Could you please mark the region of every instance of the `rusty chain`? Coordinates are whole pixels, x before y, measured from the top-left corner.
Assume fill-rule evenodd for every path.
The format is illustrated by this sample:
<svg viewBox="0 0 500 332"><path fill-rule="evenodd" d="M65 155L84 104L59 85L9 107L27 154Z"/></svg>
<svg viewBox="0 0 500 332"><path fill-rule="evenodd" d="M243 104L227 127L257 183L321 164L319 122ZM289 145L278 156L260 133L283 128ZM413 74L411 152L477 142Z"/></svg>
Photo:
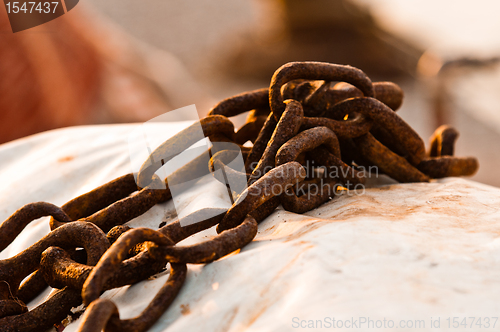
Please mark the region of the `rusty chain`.
<svg viewBox="0 0 500 332"><path fill-rule="evenodd" d="M280 204L288 211L303 213L315 208L335 196L338 187L347 188L364 184L368 173L361 169L367 166L400 182L427 182L432 179L450 176L472 175L479 168L476 158L453 157L458 132L450 126L439 127L431 138L430 150L426 153L423 140L396 112L403 102L403 92L396 84L389 82L372 82L361 70L348 66L316 62L293 62L280 67L273 75L270 87L240 94L221 101L209 111L208 116L169 139L152 152L137 174L124 175L68 202L60 208L49 203L41 202L24 205L0 225L0 251L6 248L30 222L41 217L50 216L50 233L16 256L0 261L0 331L39 331L61 323L73 308L83 303L87 306L78 331L146 331L156 322L176 297L186 278L188 264L203 264L215 261L247 245L256 237L259 223L272 213ZM182 227L178 219L158 229L132 228L124 224L172 196L169 188L210 173L225 185L228 179L244 177L249 185L244 191L234 193L236 200L226 212L194 224ZM168 263L170 275L168 280L145 310L134 319L121 320L116 306L112 301L99 298L103 291L136 283L167 269ZM174 172L168 181L159 179L154 172L198 140L195 133L200 125L204 135L214 141L228 143L212 149L210 156L200 156ZM209 240L189 246L178 246L179 242L194 234L215 226L218 234ZM25 305L48 286L60 290L39 306L29 311ZM235 132L233 123L227 118L249 112L246 123ZM245 170L235 170L227 166L241 152L244 158ZM225 169L224 178L220 174L219 169ZM311 169L311 161L319 167Z"/></svg>

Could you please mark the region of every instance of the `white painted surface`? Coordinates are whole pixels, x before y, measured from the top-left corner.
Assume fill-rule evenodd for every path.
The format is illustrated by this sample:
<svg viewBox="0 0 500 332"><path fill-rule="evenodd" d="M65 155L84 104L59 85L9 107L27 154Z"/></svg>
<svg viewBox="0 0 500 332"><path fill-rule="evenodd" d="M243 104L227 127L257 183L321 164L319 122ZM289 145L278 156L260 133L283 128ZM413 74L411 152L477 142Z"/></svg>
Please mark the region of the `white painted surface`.
<svg viewBox="0 0 500 332"><path fill-rule="evenodd" d="M423 320L425 328L415 330L430 330L430 320L440 318L441 330L447 330L447 317L500 317L500 189L463 179L451 178L427 184L382 184L366 190L364 195L339 197L303 216L279 210L260 224L258 236L239 253L207 265L190 265L186 282L177 299L150 331L294 331L294 317L300 320L323 320L327 317L346 320L366 318L393 321L396 327L389 331L408 331L397 326L401 320ZM40 134L0 146L0 203L0 219L4 219L24 204L36 201L47 201L58 205L130 171L126 136L135 125L113 125L70 128ZM122 319L132 317L145 307L169 275L165 274L154 280L106 292L104 296L111 298L118 304ZM0 256L4 258L19 252L49 231L47 217L32 223ZM155 228L164 220L171 221L173 204L169 202L157 206L129 224ZM211 229L187 239L185 243L194 243L216 233ZM474 327L451 329L455 331L475 331L494 330ZM363 331L369 330L366 326L346 330ZM78 324L71 324L66 331L75 331Z"/></svg>

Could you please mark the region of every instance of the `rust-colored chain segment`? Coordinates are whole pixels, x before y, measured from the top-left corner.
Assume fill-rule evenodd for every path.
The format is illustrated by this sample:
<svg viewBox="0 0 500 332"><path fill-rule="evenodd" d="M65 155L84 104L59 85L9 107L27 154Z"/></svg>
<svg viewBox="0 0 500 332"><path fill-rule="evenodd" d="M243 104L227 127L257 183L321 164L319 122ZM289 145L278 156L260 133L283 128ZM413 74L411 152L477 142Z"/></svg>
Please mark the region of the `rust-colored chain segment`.
<svg viewBox="0 0 500 332"><path fill-rule="evenodd" d="M83 323L79 327L78 332L84 332L101 331L103 328L105 332L136 332L147 331L161 316L173 301L179 292L185 280L187 273L187 268L185 264L171 264L170 275L167 281L147 307L143 310L139 316L131 319L121 320L116 306L112 301L105 299L99 299L93 302L87 309L82 319Z"/></svg>
<svg viewBox="0 0 500 332"><path fill-rule="evenodd" d="M249 180L250 184L256 181L263 176L275 166L275 159L278 149L289 139L296 135L300 128L303 116L303 109L299 102L292 100L286 100L286 108L278 123L274 132L260 160L257 165L253 170Z"/></svg>
<svg viewBox="0 0 500 332"><path fill-rule="evenodd" d="M281 146L276 155L276 167L289 162L295 161L300 154L314 149L322 145L333 154L340 157L341 154L339 144L337 137L333 131L326 127L317 127L303 131L294 137L290 139L284 144Z"/></svg>
<svg viewBox="0 0 500 332"><path fill-rule="evenodd" d="M436 130L431 137L430 149L429 156L431 157L454 156L454 148L456 140L458 139L459 133L456 129L448 125L443 125L436 129Z"/></svg>
<svg viewBox="0 0 500 332"><path fill-rule="evenodd" d="M217 233L224 231L237 226L242 222L246 215L270 199L281 194L291 186L305 179L306 173L305 169L298 162L289 162L289 163L276 167L270 171L264 176L252 184L241 194L237 200L229 210L217 227Z"/></svg>
<svg viewBox="0 0 500 332"><path fill-rule="evenodd" d="M211 262L229 254L234 251L240 249L247 244L251 242L257 233L257 223L253 217L247 216L241 224L231 229L223 231L219 234L211 239L195 245L187 246L161 246L157 248L153 248L152 252L155 257L164 256L170 263L179 263L202 264Z"/></svg>
<svg viewBox="0 0 500 332"><path fill-rule="evenodd" d="M334 118L339 115L342 117L356 112L361 113L369 118L377 124L387 129L393 135L394 139L398 140L409 154L407 159L414 165L418 165L419 162L425 158L425 146L423 141L417 133L403 120L387 106L374 98L365 97L359 98L349 99L336 105L331 111L331 116Z"/></svg>
<svg viewBox="0 0 500 332"><path fill-rule="evenodd" d="M185 226L181 226L179 219L159 229L159 232L165 235L169 238L175 243L177 243L187 238L192 235L202 231L210 228L216 225L221 221L225 214L220 214L215 216L201 221L197 223Z"/></svg>
<svg viewBox="0 0 500 332"><path fill-rule="evenodd" d="M66 287L81 290L87 278L93 270L93 267L85 264L78 263L71 259L67 252L57 247L50 247L42 253L40 265L40 270L43 275L44 279L51 287L60 289ZM120 287L136 283L162 271L168 261L154 258L150 255L149 251L143 251L134 256L123 261L112 275L106 282L103 287L104 290Z"/></svg>
<svg viewBox="0 0 500 332"><path fill-rule="evenodd" d="M249 141L253 143L257 138L259 134L267 119L267 116L259 116L249 121L248 121L236 132L235 137L235 142L238 144L243 144Z"/></svg>
<svg viewBox="0 0 500 332"><path fill-rule="evenodd" d="M328 159L320 160L320 165L327 166L325 176L316 179L298 189L295 193L290 190L281 196L281 203L286 210L297 213L304 213L317 207L336 194L336 185L344 178L340 176L344 173L350 173L350 167L341 161L341 154L339 144L337 137L333 131L326 127L316 127L304 131L295 136L282 146L278 152L276 158L276 165L278 166L288 162L297 160L300 154L314 150L322 146L326 151L330 157L335 159L335 163ZM356 184L363 181L360 179L356 177ZM299 191L303 194L296 195Z"/></svg>
<svg viewBox="0 0 500 332"><path fill-rule="evenodd" d="M27 312L17 315L4 317L0 319L0 330L3 332L31 332L44 331L50 329L55 323L60 322L67 317L73 307L78 306L81 302L80 292L72 289L64 288L54 294L47 300L38 306Z"/></svg>
<svg viewBox="0 0 500 332"><path fill-rule="evenodd" d="M430 178L414 167L404 158L391 151L374 138L370 133L354 139L356 145L362 154L382 171L394 179L400 182L428 182Z"/></svg>
<svg viewBox="0 0 500 332"><path fill-rule="evenodd" d="M352 85L344 82L338 82L332 89L330 82L326 82L309 95L307 95L299 99L293 98L302 102L304 107L306 116L321 116L338 103L347 99L359 97L363 97L363 93L359 89ZM404 94L400 87L391 82L373 82L374 93L374 97L395 111L399 109L403 101Z"/></svg>
<svg viewBox="0 0 500 332"><path fill-rule="evenodd" d="M363 185L365 182L365 178L366 172L360 172L355 169L355 167L352 167L343 162L340 155L337 155L326 149L322 147L319 147L307 153L317 164L325 166L325 173L324 177L329 178L338 178L338 181L348 187L353 186L359 185Z"/></svg>
<svg viewBox="0 0 500 332"><path fill-rule="evenodd" d="M299 187L296 191L290 190L280 196L282 206L285 210L296 213L304 213L313 209L319 206L327 201L336 194L336 188L340 185L330 179L317 178L306 183L305 182L303 187ZM305 193L300 194L302 189ZM313 187L315 191L311 190ZM307 189L303 189L304 186Z"/></svg>
<svg viewBox="0 0 500 332"><path fill-rule="evenodd" d="M224 150L217 153L210 159L209 166L210 171L215 178L224 185L242 183L242 182L246 183L250 174L244 173L239 170L235 170L227 165L238 157L240 153L239 151ZM236 192L238 195L242 192ZM233 190L237 188L229 188Z"/></svg>
<svg viewBox="0 0 500 332"><path fill-rule="evenodd" d="M4 300L0 300L0 318L2 318L8 316L18 315L29 311L27 307L22 301L14 299L6 299Z"/></svg>
<svg viewBox="0 0 500 332"><path fill-rule="evenodd" d="M368 76L359 69L349 66L318 62L291 62L280 67L274 74L271 80L269 91L269 104L272 112L278 121L285 109L283 102L283 97L281 93L281 87L286 83L298 79L326 80L327 81L343 81L351 84L357 87L362 92L364 96L370 97L374 97L374 91L372 83Z"/></svg>
<svg viewBox="0 0 500 332"><path fill-rule="evenodd" d="M16 295L20 282L38 268L42 252L50 246L58 246L68 249L79 247L83 247L87 253L87 262L90 266L96 264L100 257L109 248L109 243L104 233L97 227L93 224L81 221L76 221L64 225L51 232L47 235L24 251L13 257L0 261L0 280L6 281L10 288L13 295ZM0 287L6 284L0 282Z"/></svg>
<svg viewBox="0 0 500 332"><path fill-rule="evenodd" d="M278 122L273 115L274 114L269 114L268 117L255 141L253 146L245 162L245 167L246 171L251 173L254 170L265 151L268 143L270 140L274 132Z"/></svg>
<svg viewBox="0 0 500 332"><path fill-rule="evenodd" d="M93 224L80 221L75 221L63 225L53 231L36 243L18 255L0 262L0 295L2 285L7 285L12 297L16 296L17 289L22 279L38 268L43 251L47 248L54 245L69 249L77 247L83 247L87 253L87 264L94 265L110 245L103 232ZM79 293L65 288L59 293L34 309L16 316L10 316L0 319L0 331L36 331L46 329L59 320L63 319L71 308L78 305L81 301Z"/></svg>
<svg viewBox="0 0 500 332"><path fill-rule="evenodd" d="M101 210L118 201L125 198L137 190L137 186L133 174L126 174L99 187L68 202L62 206L62 210L73 220L76 220L93 215ZM59 221L51 218L50 225L52 231L63 224Z"/></svg>
<svg viewBox="0 0 500 332"><path fill-rule="evenodd" d="M145 213L155 205L161 202L165 201L165 191L144 188L135 194L118 201L86 218L81 218L80 220L95 224L105 232L109 231L113 227L127 222ZM170 191L166 197L170 197Z"/></svg>
<svg viewBox="0 0 500 332"><path fill-rule="evenodd" d="M70 217L60 208L52 204L43 202L37 202L28 204L19 209L0 225L0 251L4 250L31 221L46 216L51 216L61 223L71 222Z"/></svg>
<svg viewBox="0 0 500 332"><path fill-rule="evenodd" d="M225 99L221 101L216 105L208 112L208 116L217 115L222 115L226 117L230 117L238 115L246 112L251 110L260 109L269 109L269 93L267 88L260 89L236 95Z"/></svg>
<svg viewBox="0 0 500 332"><path fill-rule="evenodd" d="M400 108L403 102L404 97L404 93L402 89L398 85L391 82L376 82L372 85L374 86L375 98L382 102L396 112Z"/></svg>
<svg viewBox="0 0 500 332"><path fill-rule="evenodd" d="M473 175L477 171L479 164L476 158L472 157L461 157L443 156L441 157L430 158L423 161L416 167L422 172L435 179L447 177L462 176L468 176Z"/></svg>
<svg viewBox="0 0 500 332"><path fill-rule="evenodd" d="M369 132L373 125L371 121L365 117L359 114L349 118L345 120L340 121L331 119L324 117L304 117L302 121L302 125L301 130L305 130L311 128L323 126L328 128L336 134L340 138L353 138L361 136Z"/></svg>
<svg viewBox="0 0 500 332"><path fill-rule="evenodd" d="M119 238L103 255L84 283L82 291L82 296L84 304L88 305L94 300L98 298L103 288L106 281L112 277L114 273L119 267L122 261L127 258L128 251L141 242L150 241L160 245L174 245L173 241L161 233L148 228L136 228L122 234Z"/></svg>
<svg viewBox="0 0 500 332"><path fill-rule="evenodd" d="M223 100L210 110L209 115L167 140L152 152L137 174L127 174L69 201L61 207L42 202L29 204L19 209L0 225L0 251L6 248L30 222L44 216L51 216L50 223L51 232L29 248L13 257L0 261L0 330L30 332L45 330L65 319L72 308L83 303L88 306L81 320L79 331L145 331L153 325L177 296L187 275L187 264L203 264L215 261L242 248L253 240L258 232L258 223L274 212L280 204L288 211L304 213L335 197L339 188L350 190L364 184L367 175L385 174L400 182L427 182L437 177L471 175L477 171L478 163L475 158L454 157L454 145L459 133L449 125L438 128L431 139L431 147L426 155L423 140L395 111L401 106L404 94L400 87L390 82L372 82L361 70L348 66L317 62L293 62L280 67L274 74L269 88L250 91ZM176 220L156 230L145 228L132 228L124 224L146 212L155 205L171 198L170 186L186 190L192 181L210 173L227 187L235 202L226 212L184 227ZM170 265L170 277L148 306L137 318L120 320L117 307L112 301L98 298L104 290L136 283L164 270ZM204 137L215 143L206 154L202 154L174 172L166 179L161 179L154 173L170 160ZM208 240L189 246L178 245L182 240L215 226L218 234ZM29 311L25 304L41 292L48 285L60 290L42 304ZM246 122L235 134L233 123L227 118L249 111ZM244 170L231 168L232 161L241 155L245 163ZM228 185L242 180L249 185L242 191ZM248 142L253 142L251 149L240 145Z"/></svg>
<svg viewBox="0 0 500 332"><path fill-rule="evenodd" d="M46 289L48 285L43 276L40 270L37 270L28 277L23 281L18 290L17 295L18 299L25 303L29 302L36 298L40 293Z"/></svg>

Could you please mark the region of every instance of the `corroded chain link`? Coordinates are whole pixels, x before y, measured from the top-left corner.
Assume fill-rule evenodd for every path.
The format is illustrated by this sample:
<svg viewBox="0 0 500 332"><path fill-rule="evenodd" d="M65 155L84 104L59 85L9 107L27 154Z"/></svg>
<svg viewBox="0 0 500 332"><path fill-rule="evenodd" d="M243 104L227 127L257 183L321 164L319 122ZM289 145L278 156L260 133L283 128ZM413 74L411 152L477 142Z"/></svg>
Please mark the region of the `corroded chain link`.
<svg viewBox="0 0 500 332"><path fill-rule="evenodd" d="M137 174L127 174L74 199L60 207L42 202L29 204L19 209L0 225L0 250L5 249L30 222L44 216L50 216L50 233L29 248L13 257L0 261L0 331L39 331L60 323L72 308L84 303L87 307L78 331L146 331L157 321L179 293L187 274L186 264L203 264L215 261L242 248L253 240L257 233L259 223L272 213L280 204L288 211L303 213L317 207L335 196L338 189L362 185L374 169L400 182L427 182L434 178L474 174L478 167L476 158L454 158L454 145L459 133L447 125L438 128L432 137L429 152L425 152L424 141L396 112L403 102L403 92L396 84L389 82L372 82L361 70L352 67L318 62L293 62L280 67L273 76L270 87L245 93L223 100L209 111L208 116L169 139L152 152ZM130 227L123 224L143 214L155 205L171 198L171 188L210 173L224 185L229 180L244 177L249 185L245 190L233 193L236 198L233 204L226 212L182 228L178 219L156 230ZM145 310L134 319L121 320L116 305L110 300L100 299L101 293L105 290L135 283L165 270L168 263L170 274L168 280ZM199 140L195 134L198 127L213 141L228 143L212 148L210 156L200 156L174 172L167 181L157 178L156 170ZM179 246L179 242L192 235L215 226L218 234L207 241L188 246ZM48 286L61 290L30 312L25 305ZM233 123L227 118L249 112L246 123L235 132ZM228 165L241 153L244 159L244 170L231 169Z"/></svg>

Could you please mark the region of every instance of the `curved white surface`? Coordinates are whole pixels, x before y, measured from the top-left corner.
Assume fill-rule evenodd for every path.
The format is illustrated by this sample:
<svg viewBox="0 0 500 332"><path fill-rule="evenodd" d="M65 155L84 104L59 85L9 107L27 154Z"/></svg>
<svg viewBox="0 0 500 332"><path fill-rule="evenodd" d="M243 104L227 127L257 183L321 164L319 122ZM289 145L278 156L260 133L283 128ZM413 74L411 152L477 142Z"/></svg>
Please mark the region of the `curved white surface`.
<svg viewBox="0 0 500 332"><path fill-rule="evenodd" d="M190 265L186 283L172 305L150 331L296 331L313 325L329 331L328 323L356 324L344 330L365 331L372 328L368 321L373 320L373 330L408 331L400 323L425 324L411 330L431 331L431 321L439 319L440 327L433 330L448 330L448 318L459 317L461 322L464 317L489 318L492 326L495 318L500 316L500 189L459 178L451 178L426 184L387 184L367 189L364 195L343 195L304 215L293 214L280 209L259 225L259 232L254 241L238 253L208 265ZM60 205L71 199L130 171L126 136L136 125L109 125L70 128L43 133L0 146L0 219L4 220L19 207L30 202L45 201ZM141 311L168 277L167 271L156 278L136 285L106 292L103 296L113 299L118 304L121 318L130 318ZM36 241L49 231L48 218L42 218L31 223L15 241L0 254L1 259L12 256ZM172 201L155 207L129 225L157 228L162 221L172 221L175 217ZM200 241L217 233L211 229L187 239L185 243ZM460 326L452 331L481 331L494 329ZM378 320L382 323L385 318L387 327L393 321L394 328L377 328ZM68 326L65 331L76 331L77 322ZM43 299L43 295L29 306Z"/></svg>

